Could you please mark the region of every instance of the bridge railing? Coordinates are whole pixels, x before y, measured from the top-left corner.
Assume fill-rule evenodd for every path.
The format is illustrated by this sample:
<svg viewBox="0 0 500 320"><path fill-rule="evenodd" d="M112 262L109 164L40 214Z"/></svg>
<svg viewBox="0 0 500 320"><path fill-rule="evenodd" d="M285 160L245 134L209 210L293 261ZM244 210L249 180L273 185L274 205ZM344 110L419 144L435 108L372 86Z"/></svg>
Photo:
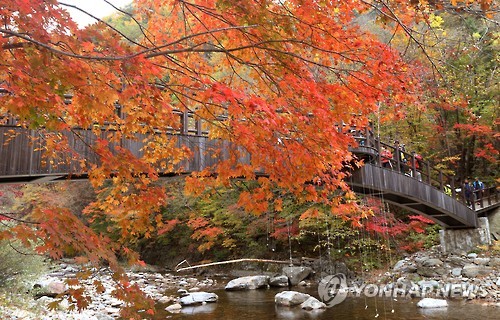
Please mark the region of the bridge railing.
<svg viewBox="0 0 500 320"><path fill-rule="evenodd" d="M498 190L499 189L495 186L491 186L493 187L488 187L482 190L480 190L474 191L472 200L472 207L475 211L476 210L492 205L499 202L500 198Z"/></svg>
<svg viewBox="0 0 500 320"><path fill-rule="evenodd" d="M382 142L374 136L372 128L369 126L363 130L351 130L350 134L354 134L359 146L373 151L373 155L368 159L373 163L388 170L392 170L408 176L431 186L443 192L475 210L498 203L500 198L499 191L497 186L492 186L480 191L475 191L472 201L467 201L464 190L461 185L456 185L456 181L454 177L446 174L438 167L434 165L430 161L421 159L415 152L410 153L404 150L404 146L397 143L393 145ZM390 152L385 156L382 151L383 147Z"/></svg>
<svg viewBox="0 0 500 320"><path fill-rule="evenodd" d="M0 176L17 175L35 175L80 173L81 169L73 157L64 163L47 163L50 159L44 159L44 151L43 137L39 131L26 129L19 126L14 118L4 118L4 123L0 123L0 157L7 160L0 163ZM416 153L408 153L398 144L392 145L382 142L375 136L371 126L364 128L351 128L340 126L339 131L354 136L358 143L358 147L369 153L369 161L381 167L385 159L389 163L388 170L394 170L418 180L440 190L461 202L467 204L465 192L461 186L456 186L454 177L445 174L430 162L417 158ZM189 144L194 148L208 145L208 132L204 130L202 120L196 118L194 113L187 111L176 111L179 117L179 125L174 128L164 128L163 132L171 134L177 138L179 144ZM98 163L98 158L87 146L99 137L93 135L91 130L78 128L66 134L73 150L79 157ZM499 199L499 190L495 185L475 194L476 196L470 207L474 209L498 203ZM204 151L197 152L196 159L182 165L193 170L201 169L214 163L213 157L207 153L207 147L203 147ZM128 139L124 138L118 143L140 157L141 147L140 142L143 137L135 139ZM101 131L101 138L106 139L107 132L112 131L104 126ZM382 153L382 148L389 150L392 155L386 158ZM87 140L79 142L76 136Z"/></svg>

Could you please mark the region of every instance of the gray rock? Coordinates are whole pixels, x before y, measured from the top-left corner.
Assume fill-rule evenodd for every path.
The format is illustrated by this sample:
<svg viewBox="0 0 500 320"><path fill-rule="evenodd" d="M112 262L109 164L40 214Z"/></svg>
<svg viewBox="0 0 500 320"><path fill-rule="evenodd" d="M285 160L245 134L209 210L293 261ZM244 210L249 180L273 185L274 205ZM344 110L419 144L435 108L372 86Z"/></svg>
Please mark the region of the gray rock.
<svg viewBox="0 0 500 320"><path fill-rule="evenodd" d="M408 273L413 273L417 271L417 265L414 263L410 261L404 260L399 260L395 265L393 269L395 272Z"/></svg>
<svg viewBox="0 0 500 320"><path fill-rule="evenodd" d="M477 258L478 254L477 256L477 253L469 253L467 256L468 258L473 259Z"/></svg>
<svg viewBox="0 0 500 320"><path fill-rule="evenodd" d="M184 296L188 294L188 291L185 289L180 289L176 292L181 296Z"/></svg>
<svg viewBox="0 0 500 320"><path fill-rule="evenodd" d="M269 276L265 276L261 275L262 276L249 276L237 278L229 281L225 287L225 290L251 290L269 286Z"/></svg>
<svg viewBox="0 0 500 320"><path fill-rule="evenodd" d="M423 266L417 268L417 273L422 276L431 278L433 277L437 277L446 273L446 269L445 268L437 267L439 268L431 267L423 267Z"/></svg>
<svg viewBox="0 0 500 320"><path fill-rule="evenodd" d="M423 263L426 260L430 259L430 257L425 255L423 256L417 256L414 258L415 262L417 262L419 264Z"/></svg>
<svg viewBox="0 0 500 320"><path fill-rule="evenodd" d="M469 278L473 278L477 276L480 276L490 274L494 270L493 268L481 265L471 264L466 264L462 270L462 275L465 277Z"/></svg>
<svg viewBox="0 0 500 320"><path fill-rule="evenodd" d="M173 304L165 308L165 310L172 313L176 313L180 312L181 308L182 310L182 305L178 303L174 303L176 304Z"/></svg>
<svg viewBox="0 0 500 320"><path fill-rule="evenodd" d="M307 294L295 291L283 291L275 295L275 302L277 305L290 306L300 305L301 304L311 297L309 294Z"/></svg>
<svg viewBox="0 0 500 320"><path fill-rule="evenodd" d="M63 281L51 279L48 279L37 282L34 286L35 288L38 287L42 291L47 293L60 294L65 292L68 288L66 284Z"/></svg>
<svg viewBox="0 0 500 320"><path fill-rule="evenodd" d="M417 303L417 306L421 308L443 308L448 306L448 302L446 300L429 298L424 298Z"/></svg>
<svg viewBox="0 0 500 320"><path fill-rule="evenodd" d="M168 303L172 301L172 298L168 296L163 296L156 301L159 303L164 304Z"/></svg>
<svg viewBox="0 0 500 320"><path fill-rule="evenodd" d="M287 276L285 275L281 275L279 276L278 276L270 278L269 283L270 286L275 287L288 287L289 285L289 281Z"/></svg>
<svg viewBox="0 0 500 320"><path fill-rule="evenodd" d="M475 264L480 265L486 265L490 262L490 258L475 258L474 261Z"/></svg>
<svg viewBox="0 0 500 320"><path fill-rule="evenodd" d="M395 287L399 289L404 289L406 293L407 292L413 287L418 285L415 284L409 279L402 277L398 279L397 279Z"/></svg>
<svg viewBox="0 0 500 320"><path fill-rule="evenodd" d="M456 277L461 276L462 270L462 268L454 268L451 270L451 274Z"/></svg>
<svg viewBox="0 0 500 320"><path fill-rule="evenodd" d="M419 284L420 288L438 288L439 286L439 282L435 280L420 280L422 281L418 281L418 286Z"/></svg>
<svg viewBox="0 0 500 320"><path fill-rule="evenodd" d="M422 265L425 267L433 267L442 266L443 262L439 259L435 258L431 259L428 259L422 262Z"/></svg>
<svg viewBox="0 0 500 320"><path fill-rule="evenodd" d="M400 260L394 265L393 270L396 271L400 271L401 267L404 266L407 262L407 260L402 259L404 260Z"/></svg>
<svg viewBox="0 0 500 320"><path fill-rule="evenodd" d="M320 301L314 297L310 297L300 305L301 308L307 310L311 310L324 309L326 308L326 304Z"/></svg>
<svg viewBox="0 0 500 320"><path fill-rule="evenodd" d="M291 285L294 286L298 284L301 281L305 279L311 274L312 270L310 267L303 267L289 266L283 268L283 274L287 276Z"/></svg>
<svg viewBox="0 0 500 320"><path fill-rule="evenodd" d="M500 267L500 257L493 257L493 259L492 257L487 265L493 267L498 267L496 268Z"/></svg>
<svg viewBox="0 0 500 320"><path fill-rule="evenodd" d="M467 300L471 300L476 299L476 294L475 294L472 292L471 291L467 297L466 296Z"/></svg>
<svg viewBox="0 0 500 320"><path fill-rule="evenodd" d="M459 267L462 267L467 263L465 259L461 257L455 256L450 256L446 261L451 265Z"/></svg>
<svg viewBox="0 0 500 320"><path fill-rule="evenodd" d="M202 292L193 292L179 299L179 303L184 306L185 305L189 305L205 303L215 302L218 300L218 296L214 293Z"/></svg>
<svg viewBox="0 0 500 320"><path fill-rule="evenodd" d="M335 273L341 273L347 275L349 272L349 270L347 266L344 262L335 262L334 265Z"/></svg>

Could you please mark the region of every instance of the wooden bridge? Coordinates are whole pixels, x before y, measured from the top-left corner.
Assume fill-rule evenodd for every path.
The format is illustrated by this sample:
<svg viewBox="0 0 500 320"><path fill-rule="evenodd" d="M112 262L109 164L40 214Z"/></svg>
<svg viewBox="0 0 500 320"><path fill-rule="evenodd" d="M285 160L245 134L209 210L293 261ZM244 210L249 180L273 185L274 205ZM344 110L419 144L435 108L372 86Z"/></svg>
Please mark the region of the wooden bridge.
<svg viewBox="0 0 500 320"><path fill-rule="evenodd" d="M347 181L355 192L376 197L428 217L446 228L470 228L477 227L477 217L498 207L500 204L497 186L485 189L481 198L470 206L466 206L463 192L456 188L453 179L445 175L427 162L418 162L414 154L404 152L398 153L399 146L391 146L383 143L373 137L372 131L364 130L363 132L353 131L359 144L350 150L367 163L363 167L352 171L352 175ZM0 124L0 183L46 182L71 178L86 178L86 174L82 173L77 161L53 161L45 156L44 133L40 131L25 129L13 123ZM202 170L215 164L227 155L222 154L217 157L210 153L211 146L226 144L222 141L209 139L198 121L194 121L193 115L185 112L178 115L182 124L181 129L171 131L172 138L177 140L177 146L186 146L193 151L193 157L178 165L185 173ZM98 158L89 147L98 137L88 130L75 128L72 132L64 133L72 150L81 158L97 164ZM121 147L129 149L135 156L141 156L141 135L135 139L123 139L118 143ZM382 147L392 150L393 154L404 155L407 161L402 161L402 156L387 159L390 165L386 167L381 166L384 158L381 154ZM105 139L107 132L103 129L101 138Z"/></svg>

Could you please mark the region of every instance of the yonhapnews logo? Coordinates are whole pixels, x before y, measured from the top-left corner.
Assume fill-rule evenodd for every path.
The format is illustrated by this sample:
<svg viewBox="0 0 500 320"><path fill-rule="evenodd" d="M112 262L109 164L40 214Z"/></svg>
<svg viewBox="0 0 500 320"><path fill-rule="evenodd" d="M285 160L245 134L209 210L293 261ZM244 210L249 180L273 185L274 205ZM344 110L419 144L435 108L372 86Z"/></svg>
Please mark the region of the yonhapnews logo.
<svg viewBox="0 0 500 320"><path fill-rule="evenodd" d="M341 303L346 299L348 293L346 276L341 273L333 275L329 275L321 279L321 280L318 286L318 290L319 298L325 303L327 307L331 307Z"/></svg>
<svg viewBox="0 0 500 320"><path fill-rule="evenodd" d="M468 283L453 283L441 284L435 281L422 281L422 283L412 283L408 285L382 284L363 284L359 285L353 283L351 287L347 287L347 280L345 274L339 273L340 274L330 275L322 278L318 286L318 293L321 300L328 307L332 307L344 301L349 293L356 297L364 296L367 297L391 297L395 298L402 297L410 298L432 296L447 298L467 298L473 296L484 296L488 293L482 286Z"/></svg>

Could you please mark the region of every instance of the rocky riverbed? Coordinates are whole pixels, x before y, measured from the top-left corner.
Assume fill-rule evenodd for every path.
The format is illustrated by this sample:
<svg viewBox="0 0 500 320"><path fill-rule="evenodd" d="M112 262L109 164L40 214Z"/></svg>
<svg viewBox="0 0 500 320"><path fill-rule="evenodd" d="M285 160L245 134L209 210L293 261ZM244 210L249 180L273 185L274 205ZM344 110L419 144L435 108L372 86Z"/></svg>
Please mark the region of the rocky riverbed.
<svg viewBox="0 0 500 320"><path fill-rule="evenodd" d="M353 277L347 272L345 292L347 296L391 296L410 299L418 298L461 299L500 307L500 257L483 254L472 253L457 255L442 255L436 248L414 254L396 262L387 270L376 273L366 274L363 279ZM217 296L212 292L225 288L229 290L251 290L269 286L285 287L289 290L294 290L294 286L316 286L321 279L320 273L308 266L297 268L286 267L280 272L271 274L261 274L254 272L257 277L221 280L215 277L198 277L173 274L151 267L128 271L131 282L138 284L145 293L157 302L157 307L176 313L188 303L217 302ZM69 262L54 264L53 271L45 275L30 285L27 301L22 309L9 306L0 306L0 319L66 319L105 320L118 318L120 308L124 303L112 296L113 282L111 275L107 269L95 270L92 277L85 281L93 302L82 312L72 311L68 300L63 296L62 302L53 310L49 310L48 305L57 299L53 296L64 293L67 289L66 279L73 278L79 270L75 265ZM91 285L95 280L101 281L104 287L104 293L97 293ZM343 272L338 267L336 273ZM13 293L13 295L20 295L25 293Z"/></svg>
<svg viewBox="0 0 500 320"><path fill-rule="evenodd" d="M377 287L379 296L389 295L411 298L422 298L429 297L433 298L462 299L472 300L482 303L500 304L500 257L490 255L486 253L480 254L476 253L443 255L436 249L419 252L396 262L390 270L374 275L367 279L363 279L363 283L357 282L352 283L348 290L351 295L368 294L373 294L374 288L373 283Z"/></svg>

